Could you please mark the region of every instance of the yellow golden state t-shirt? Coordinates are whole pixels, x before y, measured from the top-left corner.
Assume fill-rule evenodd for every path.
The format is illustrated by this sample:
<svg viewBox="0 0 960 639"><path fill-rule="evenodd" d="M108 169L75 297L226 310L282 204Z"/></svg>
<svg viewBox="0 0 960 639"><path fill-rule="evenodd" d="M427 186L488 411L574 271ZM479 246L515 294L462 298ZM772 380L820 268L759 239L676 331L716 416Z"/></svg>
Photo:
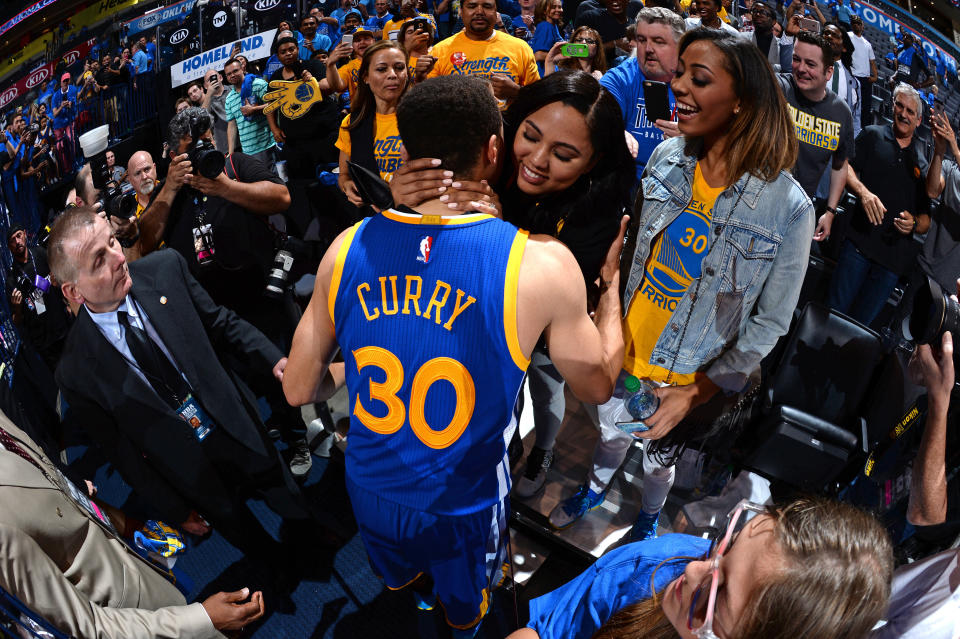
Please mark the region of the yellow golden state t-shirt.
<svg viewBox="0 0 960 639"><path fill-rule="evenodd" d="M702 260L708 252L713 205L724 187L710 187L704 179L698 162L695 171L691 201L679 217L657 236L646 264L644 278L632 299L623 327L625 346L624 369L636 376L662 382L667 381L670 370L649 363L652 352L662 332L669 322L680 300L693 280L700 276ZM682 385L693 383L696 374L674 374L670 381Z"/></svg>
<svg viewBox="0 0 960 639"><path fill-rule="evenodd" d="M361 60L355 57L346 64L338 69L338 73L345 84L351 97L356 95L357 87L359 80L359 71Z"/></svg>
<svg viewBox="0 0 960 639"><path fill-rule="evenodd" d="M382 30L382 40L396 40L403 25L414 18L406 18L401 16L398 20L389 20L384 26ZM437 26L433 16L428 14L419 13L414 17L427 19L430 23L433 29L433 33L437 33Z"/></svg>
<svg viewBox="0 0 960 639"><path fill-rule="evenodd" d="M374 154L381 177L388 182L392 179L392 175L401 165L400 149L402 144L399 134L395 113L385 115L378 113L376 115L374 140L375 144ZM351 151L350 131L348 129L351 115L347 115L342 121L337 142L335 146L342 151L350 155Z"/></svg>
<svg viewBox="0 0 960 639"><path fill-rule="evenodd" d="M522 87L541 79L532 48L523 40L495 30L489 39L482 41L470 40L463 31L436 44L430 54L438 59L429 77L457 74L489 77L494 74L505 75ZM507 106L506 101L498 100L501 110Z"/></svg>

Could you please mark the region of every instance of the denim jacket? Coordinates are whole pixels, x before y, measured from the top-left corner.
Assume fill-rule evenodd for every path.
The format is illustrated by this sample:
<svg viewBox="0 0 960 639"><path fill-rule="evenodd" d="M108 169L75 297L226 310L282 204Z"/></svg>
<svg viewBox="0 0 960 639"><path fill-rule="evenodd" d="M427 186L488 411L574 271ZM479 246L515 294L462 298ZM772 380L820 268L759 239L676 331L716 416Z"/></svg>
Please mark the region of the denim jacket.
<svg viewBox="0 0 960 639"><path fill-rule="evenodd" d="M806 272L814 227L814 207L800 186L785 170L772 183L747 174L719 195L713 207L711 248L702 261L700 289L694 300L695 280L686 291L653 349L650 362L684 374L701 371L726 392L743 392L759 371L760 360L769 353L779 338L787 332ZM690 202L697 155L686 155L683 137L665 140L653 152L644 173L637 204L641 206L636 241L622 300L625 313L643 278L646 264L655 237L675 220ZM683 324L690 314L682 344Z"/></svg>

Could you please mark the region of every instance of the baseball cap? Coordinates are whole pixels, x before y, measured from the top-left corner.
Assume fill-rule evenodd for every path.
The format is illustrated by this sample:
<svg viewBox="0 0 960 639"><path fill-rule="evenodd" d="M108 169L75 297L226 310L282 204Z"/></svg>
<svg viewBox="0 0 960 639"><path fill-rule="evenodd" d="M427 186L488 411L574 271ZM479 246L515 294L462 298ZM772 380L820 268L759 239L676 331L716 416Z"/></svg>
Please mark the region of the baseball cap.
<svg viewBox="0 0 960 639"><path fill-rule="evenodd" d="M358 35L365 34L371 35L369 36L374 37L374 32L363 25L359 26L352 32L355 37Z"/></svg>
<svg viewBox="0 0 960 639"><path fill-rule="evenodd" d="M70 80L71 78L71 74L68 72L64 72L60 79L62 83L63 80Z"/></svg>

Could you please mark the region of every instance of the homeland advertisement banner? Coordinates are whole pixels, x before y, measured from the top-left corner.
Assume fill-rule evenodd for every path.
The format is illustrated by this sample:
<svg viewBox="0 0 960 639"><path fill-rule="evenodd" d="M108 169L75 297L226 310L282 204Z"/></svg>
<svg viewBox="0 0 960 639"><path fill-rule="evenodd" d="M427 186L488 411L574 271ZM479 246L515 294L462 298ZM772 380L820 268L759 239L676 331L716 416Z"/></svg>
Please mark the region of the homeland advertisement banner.
<svg viewBox="0 0 960 639"><path fill-rule="evenodd" d="M175 20L191 12L196 4L196 0L185 0L169 6L156 9L140 17L124 23L128 33L132 35L155 27L161 24Z"/></svg>
<svg viewBox="0 0 960 639"><path fill-rule="evenodd" d="M268 57L277 30L271 29L243 39L214 48L173 64L170 69L171 75L171 87L177 87L203 77L207 70L212 69L220 70L229 58L235 46L239 44L239 53L243 53L251 61Z"/></svg>
<svg viewBox="0 0 960 639"><path fill-rule="evenodd" d="M873 5L869 5L858 2L855 5L855 11L863 20L864 24L871 25L895 38L901 31L911 33L915 38L919 39L927 56L935 60L937 52L942 52L947 67L953 72L957 71L957 61L951 54L939 47L909 26L901 22L896 18Z"/></svg>
<svg viewBox="0 0 960 639"><path fill-rule="evenodd" d="M54 75L55 70L60 62L65 66L69 66L87 56L96 43L96 39L90 39L65 53L61 59L37 67L0 93L0 109L19 97L25 95L35 88L39 91Z"/></svg>

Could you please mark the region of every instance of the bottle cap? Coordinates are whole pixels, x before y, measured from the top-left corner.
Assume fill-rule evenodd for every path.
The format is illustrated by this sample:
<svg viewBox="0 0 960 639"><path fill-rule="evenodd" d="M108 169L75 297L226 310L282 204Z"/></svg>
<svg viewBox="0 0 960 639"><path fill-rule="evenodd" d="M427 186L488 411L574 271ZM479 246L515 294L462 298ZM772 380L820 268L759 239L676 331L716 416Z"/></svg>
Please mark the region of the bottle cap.
<svg viewBox="0 0 960 639"><path fill-rule="evenodd" d="M641 383L639 379L635 376L630 375L624 382L624 386L627 391L631 393L637 392L641 387Z"/></svg>

